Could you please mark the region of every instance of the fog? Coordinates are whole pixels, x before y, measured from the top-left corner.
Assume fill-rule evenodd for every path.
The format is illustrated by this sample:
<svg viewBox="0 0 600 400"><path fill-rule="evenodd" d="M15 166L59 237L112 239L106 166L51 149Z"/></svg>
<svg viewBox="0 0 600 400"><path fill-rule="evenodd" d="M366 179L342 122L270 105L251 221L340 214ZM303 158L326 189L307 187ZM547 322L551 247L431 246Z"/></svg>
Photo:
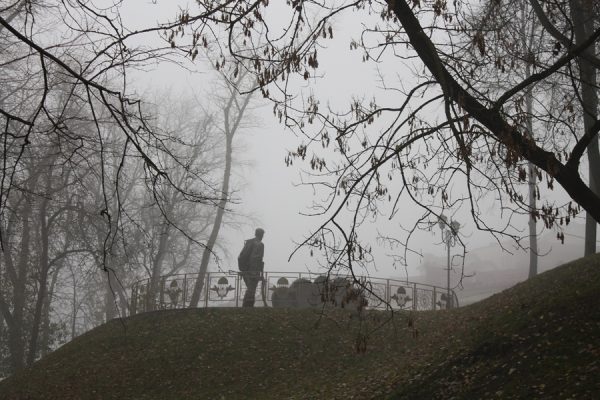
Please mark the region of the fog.
<svg viewBox="0 0 600 400"><path fill-rule="evenodd" d="M443 313L482 300L579 257L596 251L597 184L592 165L598 131L597 110L583 114L583 105L597 105L596 69L590 66L594 81L577 76L581 64L599 62L595 54L578 55L582 37L567 44L547 37L546 28L532 22L536 2L522 4L520 39L505 48L490 37L493 23L512 27L515 17L507 4L463 1L446 14L447 2L366 2L352 5L262 1L251 5L217 11L211 2L171 1L88 2L94 13L77 1L33 4L23 0L1 6L0 118L4 126L0 210L2 253L0 260L0 378L12 375L92 329L118 319L126 332L133 315L174 315L171 310L238 308L242 316L250 307L348 311L348 325L358 323L355 353L366 353L366 321L380 327L380 316L392 310L406 318L405 338L420 339L415 321L420 310ZM530 226L535 221L537 255L530 252ZM453 18L467 18L465 25L454 24ZM525 310L526 301L510 309Z"/></svg>
<svg viewBox="0 0 600 400"><path fill-rule="evenodd" d="M323 223L325 216L309 216L315 213L311 205L326 198L327 194L322 188L304 184L311 181L306 167L299 163L287 167L284 161L288 152L294 150L307 140L287 128L274 117L271 104L257 93L253 99L254 108L249 116L253 126L244 130L236 139L235 148L234 186L236 192L230 209L241 216L238 227L223 227L219 239L223 247L224 269L235 269L237 255L245 239L251 238L255 227L262 227L266 230L265 243L265 269L276 271L316 271L320 269L318 261L305 248L296 252L297 246ZM353 16L345 15L343 24L334 22L336 36L323 52L320 62L325 72L314 78L310 88L306 83L297 87L298 93L321 95L331 107L345 107L349 98L368 99L377 95L377 100L394 104L398 96L381 89L397 80L404 86L410 86L413 79L409 65L389 67L384 64L373 65L359 62L362 56L359 51L347 52L348 43L360 32L347 22ZM420 254L409 254L409 258L401 263L396 262L403 249L393 249L377 240L377 235L392 236L409 228L415 214L421 211L413 202L404 202L400 212L390 222L384 217L373 220L369 229L370 241L375 250L374 263L366 273L376 276L406 279L407 276L420 276L424 254L440 256L440 277L445 276L443 258L445 251L438 229L414 233L410 247ZM215 73L206 57L199 57L195 63L184 63L187 72L179 65L166 63L148 67L133 74L130 79L140 93L159 89L198 98L200 102L209 100ZM502 257L508 266L523 258L528 248L525 216L514 217L498 208L497 200L491 194L478 203L491 226L503 226L509 222L524 239L520 243L476 229L467 209L456 210L455 218L461 222L461 237L467 253L480 247L497 246L500 239L503 243ZM172 20L180 9L190 9L190 3L159 2L142 8L128 4L122 9L123 21L139 29L146 26L149 21ZM557 187L543 200L550 204L567 202L568 198L561 187ZM561 252L560 240L539 252L543 257L554 258L553 252ZM582 235L568 237L567 244L573 248L583 247ZM441 118L443 110L437 109L431 116L432 121ZM154 36L145 36L146 44L151 41L161 42ZM457 255L463 255L463 249L458 247L452 250ZM540 223L538 234L544 235L547 231ZM581 224L584 218L581 214L574 219ZM285 15L285 11L275 9L273 13ZM465 264L471 264L468 253L464 260ZM212 270L218 270L218 266L212 262ZM461 266L454 272L461 273Z"/></svg>

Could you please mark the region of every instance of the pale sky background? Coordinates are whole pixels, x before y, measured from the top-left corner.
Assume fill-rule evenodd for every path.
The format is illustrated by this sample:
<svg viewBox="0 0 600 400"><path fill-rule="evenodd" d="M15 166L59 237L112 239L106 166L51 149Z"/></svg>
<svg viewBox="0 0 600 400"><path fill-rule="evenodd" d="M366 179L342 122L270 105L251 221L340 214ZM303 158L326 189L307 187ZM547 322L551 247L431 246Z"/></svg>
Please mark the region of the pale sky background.
<svg viewBox="0 0 600 400"><path fill-rule="evenodd" d="M284 161L287 151L296 148L301 141L272 118L272 104L265 102L257 96L255 105L265 105L255 110L257 127L236 134L234 159L247 165L240 167L239 162L234 171L234 186L238 191L242 204L232 206L237 210L256 219L265 230L265 270L294 271L315 270L317 266L315 260L309 256L307 251L302 251L288 264L288 258L295 245L322 222L323 218L301 216L313 200L318 200L324 196L312 192L310 188L296 186L301 182L299 164L286 168ZM330 49L320 50L319 71L326 74L318 83L318 94L325 95L333 105L347 105L353 95L368 98L377 82L377 72L373 63L361 63L361 51L348 52L351 34L340 29L344 26L361 26L344 20L344 25L334 23L336 38L330 45ZM175 93L192 89L199 96L205 96L210 87L211 69L197 60L194 66L197 72L187 72L173 65L162 65L153 69L137 73L133 78L140 92L158 90L167 88ZM132 23L138 27L150 25L158 20L173 19L178 11L175 2L157 0L156 4L144 0L141 6L137 0L129 3L122 12L126 25ZM220 234L221 240L230 250L229 258L225 259L224 266L236 269L235 259L245 239L252 237L254 229L253 225L245 225L240 229L223 228ZM393 268L389 249L374 247L377 271L371 271L372 276L405 278L406 270ZM444 257L446 248L440 243L439 230L432 232L418 232L413 243L415 250ZM493 238L487 234L474 231L473 223L464 215L458 215L458 219L463 223L464 240L470 249L487 245L493 242ZM378 221L371 229L385 229L389 235L396 229L401 232L399 225L404 222L402 216L414 215L416 208L413 204L405 204L403 210L393 222ZM418 273L417 267L422 262L417 256L409 260L408 274L413 275ZM403 75L401 67L397 70L381 71L389 78ZM487 209L491 216L497 215L497 207L491 201ZM575 237L571 244L579 246ZM505 254L507 265L511 255ZM527 228L523 218L523 231ZM399 62L392 67L399 68Z"/></svg>

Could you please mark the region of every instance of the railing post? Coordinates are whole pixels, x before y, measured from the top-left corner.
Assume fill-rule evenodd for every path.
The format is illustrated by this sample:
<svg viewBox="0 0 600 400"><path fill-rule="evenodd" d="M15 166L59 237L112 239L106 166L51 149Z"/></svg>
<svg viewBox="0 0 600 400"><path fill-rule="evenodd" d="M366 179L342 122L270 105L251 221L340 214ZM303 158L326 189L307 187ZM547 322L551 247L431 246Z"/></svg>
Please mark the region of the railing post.
<svg viewBox="0 0 600 400"><path fill-rule="evenodd" d="M437 287L435 285L433 288L433 299L432 304L434 312L436 309L437 292L436 291Z"/></svg>

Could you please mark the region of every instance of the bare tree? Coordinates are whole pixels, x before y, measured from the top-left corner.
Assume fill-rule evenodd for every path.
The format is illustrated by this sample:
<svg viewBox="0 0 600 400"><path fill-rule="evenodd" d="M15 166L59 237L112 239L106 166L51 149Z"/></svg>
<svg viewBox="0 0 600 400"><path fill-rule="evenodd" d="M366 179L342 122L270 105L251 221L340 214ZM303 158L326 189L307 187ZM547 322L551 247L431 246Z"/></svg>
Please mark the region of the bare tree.
<svg viewBox="0 0 600 400"><path fill-rule="evenodd" d="M137 34L162 31L162 27L154 26L147 31L131 34L120 24L119 3L104 9L83 1L22 1L4 3L0 8L0 60L2 91L0 95L0 111L2 158L0 178L0 237L2 256L0 268L0 308L7 331L12 371L36 360L40 352L49 347L53 291L62 287L60 269L77 261L74 255L85 253L93 256L95 263L105 274L105 308L108 319L116 315L115 293L122 310L127 308L127 298L119 275L127 269L123 230L125 222L123 217L132 174L141 159L140 170L145 189L158 198L167 187L178 193L179 199L196 204L212 204L220 198L195 170L187 170L188 179L197 178L197 185L178 186L179 182L171 178L171 170L185 170L184 159L170 148L178 139L154 128L144 106L128 89L127 69L176 56L177 49L166 46L148 47L130 44Z"/></svg>
<svg viewBox="0 0 600 400"><path fill-rule="evenodd" d="M554 57L546 49L554 45L552 38L545 33L534 12L527 2L488 2L474 10L474 14L466 20L471 29L466 29L468 40L465 47L472 58L471 63L477 66L478 83L483 89L487 83L489 90L507 90L518 81L531 78L534 69L542 62L547 62L548 57ZM562 106L555 102L554 98L574 98L562 79L530 85L516 101L505 105L505 109L511 108L511 113L515 122L521 121L524 132L529 135L530 139L537 142L552 141L556 150L561 153L567 147L564 141L552 136L538 137L550 121L557 126L561 122L554 117L560 115ZM529 224L529 251L530 255L529 272L530 278L537 274L538 255L537 236L537 202L540 192L537 181L538 171L531 161L527 161L527 167L517 170L521 176L503 177L511 181L523 181L523 175L526 174L528 189L528 205L523 204L523 212L528 214ZM483 42L488 49L482 60L481 47Z"/></svg>
<svg viewBox="0 0 600 400"><path fill-rule="evenodd" d="M222 119L219 120L222 125L221 129L225 140L225 152L222 181L221 186L221 200L217 205L214 220L211 231L202 254L199 270L190 302L190 307L196 307L200 298L210 258L213 253L223 221L224 214L232 199L232 191L230 187L230 182L233 163L233 157L234 139L236 134L241 128L252 93L242 94L245 86L248 87L248 79L249 75L244 71L234 78L232 82L228 82L226 75L222 78L225 83L226 96L222 101L223 105L222 112Z"/></svg>
<svg viewBox="0 0 600 400"><path fill-rule="evenodd" d="M142 32L126 33L120 23L120 2L105 10L83 1L55 2L50 0L42 4L29 4L25 1L13 3L3 9L0 18L4 46L10 51L2 53L6 80L12 86L0 104L6 139L4 151L7 161L2 176L2 195L0 199L0 213L4 208L6 199L10 192L15 170L18 166L23 151L31 142L31 138L38 126L48 122L55 128L54 133L65 141L90 143L95 146L103 163L105 152L103 137L104 124L110 124L122 137L120 152L122 160L135 155L143 160L150 189L165 183L179 189L188 201L211 203L218 199L209 187L203 187L193 192L186 192L176 186L160 163L158 157L169 158L177 164L177 156L169 151L168 144L172 139L154 132L139 100L129 95L126 69L144 65L151 61L167 60L176 53L170 46L149 48L142 46L128 45L135 37L150 32L156 33L173 26L180 26L182 21L170 26L155 26ZM83 134L74 127L75 121L61 118L62 110L53 106L53 98L65 90L71 94L61 108L66 109L74 102L86 105L86 113L94 128L93 134ZM41 32L57 33L64 28L70 35L48 35L51 43L41 42ZM109 219L118 220L119 216L110 214L113 209L107 203L103 214L109 226ZM106 190L111 190L107 177L102 176L103 198L111 197ZM18 106L24 101L32 106L24 108ZM114 183L119 184L118 174L124 171L120 168ZM100 172L101 176L108 169L106 165Z"/></svg>
<svg viewBox="0 0 600 400"><path fill-rule="evenodd" d="M142 264L148 265L149 283L146 294L146 309L154 309L161 279L172 275L183 269L190 270L190 266L197 259L194 255L199 248L208 249L211 254L214 246L206 232L212 223L213 207L186 201L181 192L165 184L157 194L150 197L147 194L140 199L142 203L138 207L140 214L139 221L136 225L143 235L140 239L149 244L146 251L141 247ZM202 176L205 185L218 186L214 183L222 159L216 147L221 145L221 140L217 135L214 117L211 112L198 106L192 98L173 99L163 95L160 102L162 110L155 111L158 116L156 123L164 130L178 137L180 141L179 150L175 151L179 156L178 164L173 163L169 168L170 174L179 187L187 189L198 185L196 176ZM179 163L186 165L181 169Z"/></svg>

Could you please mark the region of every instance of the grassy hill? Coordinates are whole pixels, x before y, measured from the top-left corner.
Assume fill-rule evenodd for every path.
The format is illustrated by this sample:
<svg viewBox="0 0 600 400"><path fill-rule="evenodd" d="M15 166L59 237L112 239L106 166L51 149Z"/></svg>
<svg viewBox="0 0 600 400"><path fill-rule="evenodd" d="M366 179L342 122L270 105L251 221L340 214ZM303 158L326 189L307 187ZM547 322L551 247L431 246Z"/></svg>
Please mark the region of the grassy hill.
<svg viewBox="0 0 600 400"><path fill-rule="evenodd" d="M392 320L383 312L368 312L362 317L338 310L327 310L321 314L311 310L251 309L201 309L157 312L140 315L121 321L112 321L85 334L38 362L32 367L0 383L0 399L359 399L382 398L413 399L545 398L550 399L596 399L600 390L600 255L567 264L471 306L455 310L417 313L395 313Z"/></svg>

